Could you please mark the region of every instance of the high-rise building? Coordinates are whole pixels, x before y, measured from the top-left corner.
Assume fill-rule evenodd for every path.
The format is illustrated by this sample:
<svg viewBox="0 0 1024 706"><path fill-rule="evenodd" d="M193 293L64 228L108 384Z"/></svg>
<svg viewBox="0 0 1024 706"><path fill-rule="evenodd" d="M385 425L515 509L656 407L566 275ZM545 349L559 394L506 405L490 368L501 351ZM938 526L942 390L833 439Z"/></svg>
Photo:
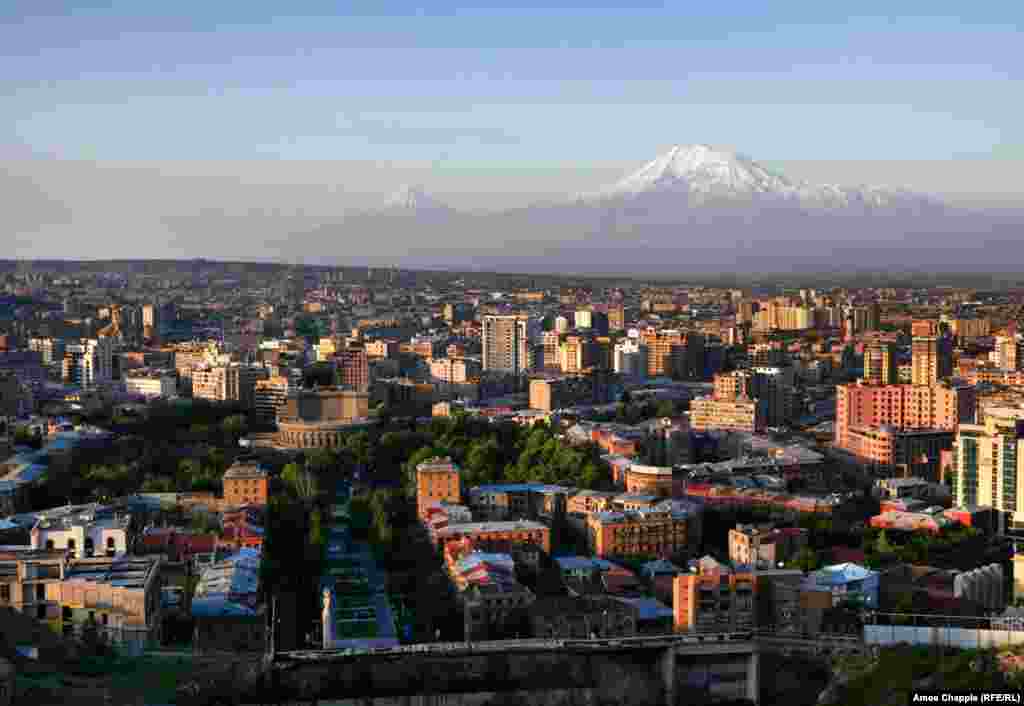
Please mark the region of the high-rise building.
<svg viewBox="0 0 1024 706"><path fill-rule="evenodd" d="M858 383L837 386L835 445L843 449L850 447L849 434L851 428L876 428L889 425L897 430L939 429L955 431L959 424L973 422L976 404L975 388L965 385L938 384L932 385L896 385L874 386Z"/></svg>
<svg viewBox="0 0 1024 706"><path fill-rule="evenodd" d="M1024 339L1014 332L1005 332L995 337L995 345L993 353L993 361L998 368L1009 371L1018 371L1024 367Z"/></svg>
<svg viewBox="0 0 1024 706"><path fill-rule="evenodd" d="M192 397L217 401L239 402L243 407L251 409L254 405L256 381L266 377L267 371L263 368L235 363L225 365L211 366L192 369Z"/></svg>
<svg viewBox="0 0 1024 706"><path fill-rule="evenodd" d="M29 338L29 349L40 353L42 357L42 364L48 366L58 361L62 361L64 357L64 340L49 337Z"/></svg>
<svg viewBox="0 0 1024 706"><path fill-rule="evenodd" d="M1009 408L1000 409L988 408L983 425L965 424L960 426L953 448L953 492L954 504L959 507L984 506L992 507L1005 515L1009 526L1016 530L1024 528L1024 429L1024 410Z"/></svg>
<svg viewBox="0 0 1024 706"><path fill-rule="evenodd" d="M589 329L592 327L593 311L589 309L582 309L576 311L574 316L575 320L575 328L580 329Z"/></svg>
<svg viewBox="0 0 1024 706"><path fill-rule="evenodd" d="M714 399L719 400L732 400L738 398L753 398L755 394L755 372L748 370L738 370L714 376Z"/></svg>
<svg viewBox="0 0 1024 706"><path fill-rule="evenodd" d="M766 406L766 421L769 426L780 426L788 423L792 419L794 412L794 394L795 372L793 368L788 366L759 366L754 369L755 375L755 388L754 397L765 402Z"/></svg>
<svg viewBox="0 0 1024 706"><path fill-rule="evenodd" d="M254 390L254 412L256 417L265 423L276 421L278 410L287 400L290 387L288 378L284 376L274 376L256 382Z"/></svg>
<svg viewBox="0 0 1024 706"><path fill-rule="evenodd" d="M335 355L339 380L342 387L359 391L368 391L370 383L369 361L365 347L361 345L351 345L338 351Z"/></svg>
<svg viewBox="0 0 1024 706"><path fill-rule="evenodd" d="M113 339L106 337L92 339L82 339L66 344L63 366L63 380L68 383L85 387L89 387L111 381L113 377Z"/></svg>
<svg viewBox="0 0 1024 706"><path fill-rule="evenodd" d="M912 385L931 385L953 375L952 339L940 331L938 321L925 320L912 323Z"/></svg>
<svg viewBox="0 0 1024 706"><path fill-rule="evenodd" d="M530 342L529 319L524 315L485 315L483 319L482 344L483 358L483 370L488 371L503 372L518 375L524 374L528 371Z"/></svg>
<svg viewBox="0 0 1024 706"><path fill-rule="evenodd" d="M556 331L546 331L541 334L542 361L540 361L540 367L547 369L558 369L561 367L560 358L560 334Z"/></svg>
<svg viewBox="0 0 1024 706"><path fill-rule="evenodd" d="M895 345L887 342L872 342L866 346L864 354L864 374L863 378L866 384L875 385L886 385L898 383L898 368Z"/></svg>
<svg viewBox="0 0 1024 706"><path fill-rule="evenodd" d="M608 322L610 331L621 331L625 329L625 313L624 306L620 303L617 304L613 303L608 306Z"/></svg>
<svg viewBox="0 0 1024 706"><path fill-rule="evenodd" d="M635 339L626 338L616 343L613 353L613 368L615 372L629 378L638 379L646 378L648 369L647 356L647 347Z"/></svg>
<svg viewBox="0 0 1024 706"><path fill-rule="evenodd" d="M570 373L580 372L592 366L594 357L593 346L592 342L580 336L569 335L560 345L559 352L559 361L561 372Z"/></svg>

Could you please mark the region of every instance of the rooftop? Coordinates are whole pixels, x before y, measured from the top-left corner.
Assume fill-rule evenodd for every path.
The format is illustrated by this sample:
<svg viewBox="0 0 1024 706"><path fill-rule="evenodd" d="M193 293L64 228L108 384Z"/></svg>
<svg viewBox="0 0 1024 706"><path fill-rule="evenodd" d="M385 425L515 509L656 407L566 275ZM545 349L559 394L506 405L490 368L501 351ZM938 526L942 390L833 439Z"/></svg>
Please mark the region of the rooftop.
<svg viewBox="0 0 1024 706"><path fill-rule="evenodd" d="M548 530L548 527L538 522L522 520L524 521L497 521L465 523L450 526L437 530L438 536L459 535L478 533Z"/></svg>
<svg viewBox="0 0 1024 706"><path fill-rule="evenodd" d="M144 588L148 579L159 563L159 557L140 557L124 555L111 558L89 558L70 561L64 579L109 584L119 587L130 588Z"/></svg>

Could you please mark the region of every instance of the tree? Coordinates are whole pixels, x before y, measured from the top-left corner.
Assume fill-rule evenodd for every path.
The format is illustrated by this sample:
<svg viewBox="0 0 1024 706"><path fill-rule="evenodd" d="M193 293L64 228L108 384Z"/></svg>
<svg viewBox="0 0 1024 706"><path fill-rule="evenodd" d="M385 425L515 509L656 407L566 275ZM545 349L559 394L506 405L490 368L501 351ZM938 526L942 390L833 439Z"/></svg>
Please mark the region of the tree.
<svg viewBox="0 0 1024 706"><path fill-rule="evenodd" d="M308 504L317 497L319 490L319 485L316 478L311 472L295 463L289 463L284 468L281 476L288 489L300 500Z"/></svg>
<svg viewBox="0 0 1024 706"><path fill-rule="evenodd" d="M675 407L674 403L668 400L663 400L657 403L655 415L660 418L665 417L672 417L675 413Z"/></svg>
<svg viewBox="0 0 1024 706"><path fill-rule="evenodd" d="M221 424L222 430L225 435L230 438L233 445L237 444L238 440L247 433L248 425L247 416L239 414L226 417Z"/></svg>
<svg viewBox="0 0 1024 706"><path fill-rule="evenodd" d="M877 553L882 555L891 554L893 551L893 547L890 543L886 531L882 530L877 539L876 548Z"/></svg>

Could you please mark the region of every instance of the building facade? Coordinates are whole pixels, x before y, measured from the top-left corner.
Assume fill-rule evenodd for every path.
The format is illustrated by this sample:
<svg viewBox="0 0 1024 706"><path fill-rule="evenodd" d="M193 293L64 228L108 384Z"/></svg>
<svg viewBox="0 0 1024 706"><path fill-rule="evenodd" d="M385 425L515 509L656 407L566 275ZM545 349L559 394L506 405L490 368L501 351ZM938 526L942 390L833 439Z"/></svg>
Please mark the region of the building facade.
<svg viewBox="0 0 1024 706"><path fill-rule="evenodd" d="M693 400L690 405L690 425L693 430L699 432L713 430L741 431L753 433L763 431L767 424L767 405L763 400L738 398L730 400L718 400L711 397L700 397Z"/></svg>
<svg viewBox="0 0 1024 706"><path fill-rule="evenodd" d="M227 506L236 506L251 505L264 506L268 503L269 476L266 470L255 463L249 463L240 460L227 470L223 478L224 501Z"/></svg>
<svg viewBox="0 0 1024 706"><path fill-rule="evenodd" d="M530 342L529 319L524 315L485 315L483 319L482 342L483 357L482 364L484 370L520 375L528 371Z"/></svg>
<svg viewBox="0 0 1024 706"><path fill-rule="evenodd" d="M449 458L436 457L418 465L416 471L417 493L417 510L419 518L424 518L429 507L435 503L440 502L459 504L461 500L462 492L459 467Z"/></svg>
<svg viewBox="0 0 1024 706"><path fill-rule="evenodd" d="M1024 414L1024 410L989 408L983 425L960 425L953 448L953 502L959 507L987 506L995 508L1006 520L1006 527L1024 528Z"/></svg>

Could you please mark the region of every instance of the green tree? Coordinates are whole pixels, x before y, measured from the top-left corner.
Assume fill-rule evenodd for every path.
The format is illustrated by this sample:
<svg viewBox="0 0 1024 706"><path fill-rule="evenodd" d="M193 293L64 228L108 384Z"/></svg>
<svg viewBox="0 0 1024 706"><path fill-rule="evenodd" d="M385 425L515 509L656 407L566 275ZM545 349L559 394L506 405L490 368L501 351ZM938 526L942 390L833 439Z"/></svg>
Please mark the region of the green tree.
<svg viewBox="0 0 1024 706"><path fill-rule="evenodd" d="M221 424L222 431L226 437L230 439L233 445L237 445L239 439L246 434L248 427L248 421L245 415L237 414L239 415L231 415L225 418Z"/></svg>
<svg viewBox="0 0 1024 706"><path fill-rule="evenodd" d="M883 529L877 538L876 549L877 553L882 555L891 554L894 550L888 539L887 532Z"/></svg>
<svg viewBox="0 0 1024 706"><path fill-rule="evenodd" d="M657 403L655 415L660 418L665 417L672 417L675 413L675 407L674 403L668 400L664 400Z"/></svg>
<svg viewBox="0 0 1024 706"><path fill-rule="evenodd" d="M319 495L319 485L315 476L311 472L295 463L289 463L283 468L281 478L294 497L307 504L311 503Z"/></svg>

